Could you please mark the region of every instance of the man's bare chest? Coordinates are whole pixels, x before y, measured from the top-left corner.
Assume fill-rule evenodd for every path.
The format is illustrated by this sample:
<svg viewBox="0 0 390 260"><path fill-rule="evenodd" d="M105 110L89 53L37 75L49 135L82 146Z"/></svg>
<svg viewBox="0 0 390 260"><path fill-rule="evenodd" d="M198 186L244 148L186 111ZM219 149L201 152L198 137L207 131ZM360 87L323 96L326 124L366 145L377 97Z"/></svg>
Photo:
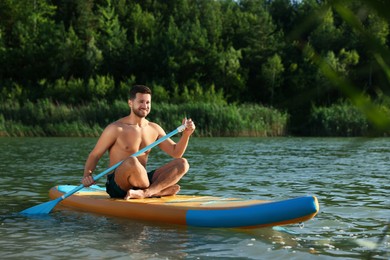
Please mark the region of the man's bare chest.
<svg viewBox="0 0 390 260"><path fill-rule="evenodd" d="M129 128L131 129L126 129L118 136L117 140L117 144L125 151L131 153L133 153L154 142L158 137L158 133L149 128L150 129L135 128L137 129Z"/></svg>

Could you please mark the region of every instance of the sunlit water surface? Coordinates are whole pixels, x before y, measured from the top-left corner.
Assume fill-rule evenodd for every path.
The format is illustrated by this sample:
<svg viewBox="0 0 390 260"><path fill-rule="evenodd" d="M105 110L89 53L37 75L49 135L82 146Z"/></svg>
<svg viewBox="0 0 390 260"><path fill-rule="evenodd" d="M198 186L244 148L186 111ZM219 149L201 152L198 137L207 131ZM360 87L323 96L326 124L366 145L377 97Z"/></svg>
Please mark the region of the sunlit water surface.
<svg viewBox="0 0 390 260"><path fill-rule="evenodd" d="M128 220L66 210L55 210L46 217L35 218L19 215L20 210L48 201L48 188L60 184L80 184L85 159L97 140L92 138L0 138L0 258L5 259L62 259L77 258L100 259L104 258L123 259L272 259L319 259L389 259L389 234L384 232L390 217L389 191L390 187L390 139L325 138L193 138L185 156L191 164L191 169L181 182L182 194L211 195L217 196L275 200L305 195L316 195L320 201L320 211L317 217L301 225L290 225L283 228L269 228L246 230L192 228ZM156 148L152 152L148 169L152 169L170 159ZM106 169L107 160L106 156L99 165L98 172ZM97 184L104 185L103 178Z"/></svg>

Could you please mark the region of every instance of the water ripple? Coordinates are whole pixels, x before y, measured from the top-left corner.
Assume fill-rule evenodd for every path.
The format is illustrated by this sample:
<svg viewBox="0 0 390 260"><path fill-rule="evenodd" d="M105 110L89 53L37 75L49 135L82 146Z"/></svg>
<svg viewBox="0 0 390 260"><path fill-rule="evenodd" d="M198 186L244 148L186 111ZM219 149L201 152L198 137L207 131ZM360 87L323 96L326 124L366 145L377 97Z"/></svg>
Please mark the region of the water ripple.
<svg viewBox="0 0 390 260"><path fill-rule="evenodd" d="M366 258L371 252L364 244L375 243L382 235L390 214L389 191L390 147L386 138L369 139L359 138L193 138L185 155L192 167L180 183L183 194L196 194L254 199L283 199L305 195L316 195L320 202L320 214L315 218L305 223L304 228L297 225L288 226L285 230L264 229L252 230L197 229L132 221L64 210L56 211L44 218L27 218L16 213L21 210L48 201L48 190L56 184L78 184L82 175L84 161L97 139L87 138L0 138L1 153L0 158L0 252L3 259L40 258L47 256L54 258L80 258L153 259L232 258L237 259L280 258L311 259L315 256L325 259L331 258L352 259ZM168 161L168 157L155 148L151 154L150 170ZM388 259L389 235L374 253L377 259ZM108 158L104 158L98 169L105 170Z"/></svg>

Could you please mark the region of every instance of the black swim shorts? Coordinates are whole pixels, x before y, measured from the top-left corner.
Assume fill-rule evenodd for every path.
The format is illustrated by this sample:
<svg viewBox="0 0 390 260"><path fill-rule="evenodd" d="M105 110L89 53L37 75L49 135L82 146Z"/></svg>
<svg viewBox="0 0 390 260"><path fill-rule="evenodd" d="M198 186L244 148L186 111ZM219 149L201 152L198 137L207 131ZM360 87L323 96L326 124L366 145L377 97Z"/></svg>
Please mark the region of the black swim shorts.
<svg viewBox="0 0 390 260"><path fill-rule="evenodd" d="M115 181L115 171L111 174L107 175L106 187L106 191L110 196L112 198L122 198L122 199L126 196L127 192L127 191L122 190L117 184ZM153 170L147 173L147 176L148 174L149 183L152 183L153 176L155 172L155 170ZM134 187L131 189L139 189L135 187Z"/></svg>

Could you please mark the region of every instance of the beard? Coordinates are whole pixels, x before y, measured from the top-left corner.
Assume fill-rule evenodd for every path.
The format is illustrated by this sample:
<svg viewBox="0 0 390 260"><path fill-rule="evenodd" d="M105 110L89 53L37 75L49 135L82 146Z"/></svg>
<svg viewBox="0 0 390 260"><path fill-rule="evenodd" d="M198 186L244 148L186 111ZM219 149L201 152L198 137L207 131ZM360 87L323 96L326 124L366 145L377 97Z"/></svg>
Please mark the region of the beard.
<svg viewBox="0 0 390 260"><path fill-rule="evenodd" d="M133 113L140 118L144 118L148 115L149 111L147 110L133 110Z"/></svg>

